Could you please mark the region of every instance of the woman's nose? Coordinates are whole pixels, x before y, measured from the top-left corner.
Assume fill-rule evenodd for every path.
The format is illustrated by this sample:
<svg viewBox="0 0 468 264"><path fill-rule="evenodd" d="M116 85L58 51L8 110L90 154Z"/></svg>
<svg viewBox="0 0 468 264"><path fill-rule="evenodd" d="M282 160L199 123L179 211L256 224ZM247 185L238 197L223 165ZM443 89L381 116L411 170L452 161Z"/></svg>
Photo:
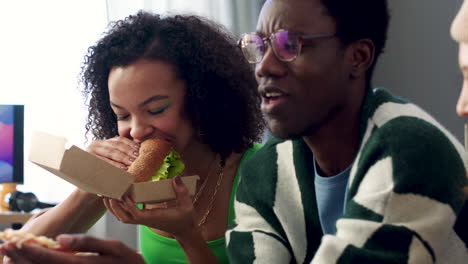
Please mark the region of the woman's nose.
<svg viewBox="0 0 468 264"><path fill-rule="evenodd" d="M154 131L154 129L152 125L144 120L142 120L134 119L131 126L130 132L130 136L135 140L141 142L149 138L150 138Z"/></svg>
<svg viewBox="0 0 468 264"><path fill-rule="evenodd" d="M464 80L463 86L461 91L459 97L456 108L458 116L464 117L468 116L468 80Z"/></svg>

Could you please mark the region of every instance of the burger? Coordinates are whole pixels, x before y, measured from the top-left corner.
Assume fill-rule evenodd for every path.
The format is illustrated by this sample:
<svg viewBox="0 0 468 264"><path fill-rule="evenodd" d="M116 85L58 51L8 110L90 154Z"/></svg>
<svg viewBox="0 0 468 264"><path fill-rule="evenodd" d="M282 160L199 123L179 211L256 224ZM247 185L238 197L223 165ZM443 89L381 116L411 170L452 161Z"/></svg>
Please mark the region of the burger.
<svg viewBox="0 0 468 264"><path fill-rule="evenodd" d="M180 159L180 154L174 151L172 145L169 141L161 139L150 139L142 142L140 148L138 156L128 169L128 172L134 176L134 183L157 181L163 179L170 179L175 177L183 172L186 167Z"/></svg>

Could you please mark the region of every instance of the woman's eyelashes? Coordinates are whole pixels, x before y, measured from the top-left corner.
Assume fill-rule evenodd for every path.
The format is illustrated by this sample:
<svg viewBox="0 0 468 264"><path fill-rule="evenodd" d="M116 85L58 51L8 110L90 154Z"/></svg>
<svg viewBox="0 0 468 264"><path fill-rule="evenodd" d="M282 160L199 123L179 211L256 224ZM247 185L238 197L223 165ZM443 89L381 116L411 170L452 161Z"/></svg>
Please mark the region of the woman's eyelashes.
<svg viewBox="0 0 468 264"><path fill-rule="evenodd" d="M156 109L148 111L151 115L155 115L160 114L166 110L171 104L170 103L166 105Z"/></svg>
<svg viewBox="0 0 468 264"><path fill-rule="evenodd" d="M171 105L170 103L168 104L163 106L155 109L150 110L146 111L151 115L157 115L162 113ZM124 114L120 115L116 113L115 113L117 121L122 121L127 119L130 115L131 114Z"/></svg>
<svg viewBox="0 0 468 264"><path fill-rule="evenodd" d="M121 115L115 114L116 116L117 121L121 121L126 119L129 115Z"/></svg>

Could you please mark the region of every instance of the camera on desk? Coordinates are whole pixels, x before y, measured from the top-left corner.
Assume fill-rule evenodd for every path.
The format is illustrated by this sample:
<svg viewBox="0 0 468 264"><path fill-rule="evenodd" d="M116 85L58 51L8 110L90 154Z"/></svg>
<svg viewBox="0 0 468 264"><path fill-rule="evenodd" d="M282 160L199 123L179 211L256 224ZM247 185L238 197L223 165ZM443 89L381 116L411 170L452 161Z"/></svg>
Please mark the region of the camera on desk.
<svg viewBox="0 0 468 264"><path fill-rule="evenodd" d="M45 203L39 201L36 195L30 192L26 192L26 193L18 191L14 191L5 195L4 202L9 205L10 211L17 212L30 212L36 209L41 209L55 206L55 204Z"/></svg>

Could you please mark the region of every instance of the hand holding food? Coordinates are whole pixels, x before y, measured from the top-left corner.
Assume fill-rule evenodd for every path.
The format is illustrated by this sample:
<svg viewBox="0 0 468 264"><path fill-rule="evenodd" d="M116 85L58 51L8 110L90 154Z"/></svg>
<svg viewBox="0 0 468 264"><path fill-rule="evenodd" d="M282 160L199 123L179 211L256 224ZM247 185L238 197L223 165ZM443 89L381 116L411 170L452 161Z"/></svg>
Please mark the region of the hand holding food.
<svg viewBox="0 0 468 264"><path fill-rule="evenodd" d="M76 252L63 248L58 242L50 238L43 236L36 236L33 234L24 232L20 230L7 229L3 232L0 232L0 239L4 242L10 242L15 244L17 248L22 248L23 244L27 243L28 244L32 244L40 246L45 248L68 253L76 253Z"/></svg>
<svg viewBox="0 0 468 264"><path fill-rule="evenodd" d="M176 195L177 201L177 206L169 208L163 208L145 209L141 210L136 207L134 202L128 197L124 197L124 201L106 198L103 201L108 210L121 222L135 224L141 224L158 229L164 230L171 233L178 233L181 229L190 228L192 225L194 214L192 201L187 188L178 176L186 168L180 159L180 155L173 150L170 142L160 139L150 139L141 143L140 148L140 155L127 170L135 177L134 182L158 181L157 180L174 178L172 186Z"/></svg>
<svg viewBox="0 0 468 264"><path fill-rule="evenodd" d="M126 195L122 201L114 199L104 198L103 201L105 205L114 216L121 222L129 224L139 224L168 232L175 236L188 233L196 228L195 219L195 212L193 206L192 199L187 188L183 183L179 175L172 180L172 187L176 195L176 206L165 208L149 208L140 209L136 207L134 202Z"/></svg>
<svg viewBox="0 0 468 264"><path fill-rule="evenodd" d="M8 242L0 246L0 251L9 258L3 262L6 264L30 264L34 263L61 264L65 263L86 264L125 264L130 263L141 264L145 263L141 255L121 242L120 241L100 239L85 235L59 235L55 243L59 244L61 248L66 249L70 252L94 252L85 254L70 254L55 250L51 250L44 247L29 243L23 243L20 248L14 243Z"/></svg>

